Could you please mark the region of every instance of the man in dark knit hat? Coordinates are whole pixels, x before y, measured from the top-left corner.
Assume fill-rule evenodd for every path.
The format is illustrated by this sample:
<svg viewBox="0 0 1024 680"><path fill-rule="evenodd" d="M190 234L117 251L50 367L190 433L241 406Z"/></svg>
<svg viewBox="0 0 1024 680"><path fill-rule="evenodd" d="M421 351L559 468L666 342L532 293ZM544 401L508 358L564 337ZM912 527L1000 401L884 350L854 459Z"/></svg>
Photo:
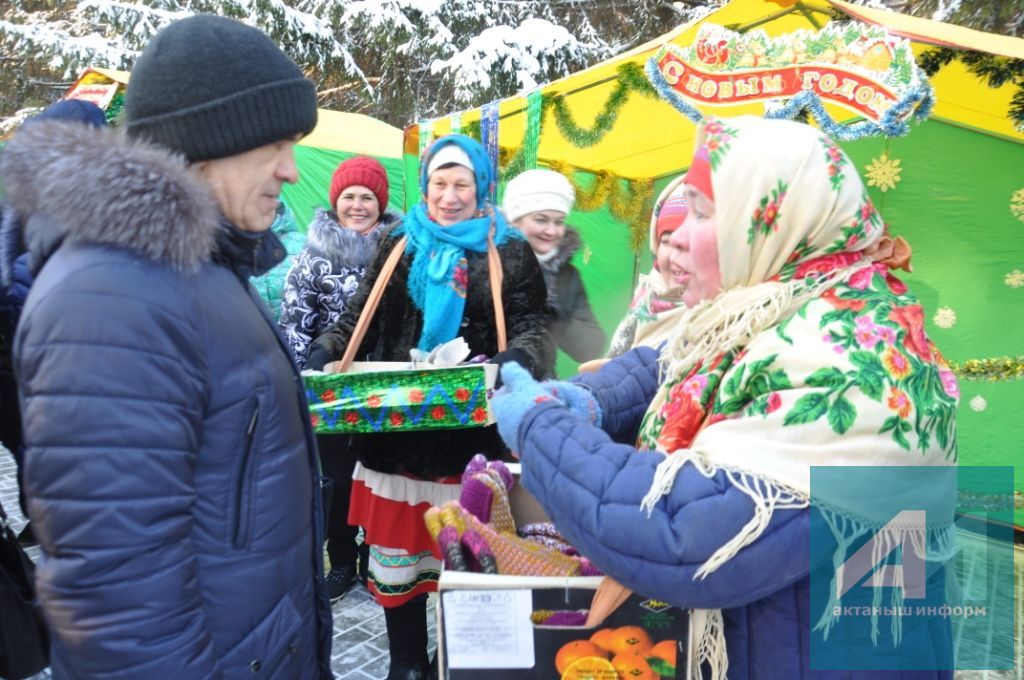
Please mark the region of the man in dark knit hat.
<svg viewBox="0 0 1024 680"><path fill-rule="evenodd" d="M62 122L40 122L20 130L0 154L0 180L25 223L25 238L36 275L14 342L24 424L28 507L44 557L37 577L40 600L53 635L53 677L211 678L220 677L330 678L331 615L323 577L323 535L319 467L301 377L249 278L274 266L285 252L270 230L282 185L298 181L293 145L316 125L316 91L300 70L265 34L232 19L195 15L164 27L135 63L125 102L127 135L104 128L86 136Z"/></svg>

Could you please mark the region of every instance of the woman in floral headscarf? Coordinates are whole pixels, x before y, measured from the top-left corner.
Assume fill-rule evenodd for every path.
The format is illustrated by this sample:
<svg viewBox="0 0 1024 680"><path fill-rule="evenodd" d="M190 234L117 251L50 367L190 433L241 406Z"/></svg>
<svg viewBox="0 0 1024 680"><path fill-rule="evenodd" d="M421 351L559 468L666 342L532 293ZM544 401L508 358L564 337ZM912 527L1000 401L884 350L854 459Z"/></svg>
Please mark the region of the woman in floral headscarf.
<svg viewBox="0 0 1024 680"><path fill-rule="evenodd" d="M707 121L700 131L700 144L686 179L690 215L673 236L672 271L688 308L660 362L654 350L637 348L572 384L537 383L511 366L504 367L505 388L493 400L500 432L522 459L523 483L547 511L561 532L603 571L630 589L692 610L690 659L694 673L729 678L812 678L810 650L826 649L815 666L836 669L877 668L860 677L951 677L951 665L948 620L904 615L904 588L853 587L835 566L850 563L856 542L872 535L881 558L903 544L903 563L949 548L954 493L956 381L924 332L922 307L877 254L885 229L849 159L821 132L800 123L746 117ZM839 484L817 484L811 509L811 467L829 472L828 466L915 466L909 483L905 469L870 468L866 483L842 467ZM926 528L916 515L907 523L891 523L895 499L928 512ZM928 571L927 596L941 596L942 572ZM846 671L812 677L857 676Z"/></svg>
<svg viewBox="0 0 1024 680"><path fill-rule="evenodd" d="M637 346L658 347L672 335L678 319L686 309L682 302L682 288L673 280L669 265L671 250L669 239L682 223L688 212L683 176L678 176L667 185L655 203L650 223L650 246L654 260L653 267L648 274L640 276L629 309L613 335L607 356L613 358Z"/></svg>

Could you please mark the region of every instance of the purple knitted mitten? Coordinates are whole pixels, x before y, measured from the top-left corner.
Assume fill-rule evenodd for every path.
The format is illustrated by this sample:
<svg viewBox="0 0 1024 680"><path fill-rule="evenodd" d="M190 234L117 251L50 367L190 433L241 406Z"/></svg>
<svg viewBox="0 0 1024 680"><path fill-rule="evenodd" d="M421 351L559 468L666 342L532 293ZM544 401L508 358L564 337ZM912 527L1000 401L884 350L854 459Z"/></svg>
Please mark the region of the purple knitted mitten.
<svg viewBox="0 0 1024 680"><path fill-rule="evenodd" d="M577 627L582 626L586 623L587 617L587 611L580 611L561 610L553 612L542 625L557 627Z"/></svg>
<svg viewBox="0 0 1024 680"><path fill-rule="evenodd" d="M456 571L470 571L464 557L457 530L455 526L448 525L441 528L436 538L444 557L445 567Z"/></svg>
<svg viewBox="0 0 1024 680"><path fill-rule="evenodd" d="M467 528L462 537L463 546L468 550L471 571L493 574L499 573L495 557L490 547L482 536L476 530Z"/></svg>

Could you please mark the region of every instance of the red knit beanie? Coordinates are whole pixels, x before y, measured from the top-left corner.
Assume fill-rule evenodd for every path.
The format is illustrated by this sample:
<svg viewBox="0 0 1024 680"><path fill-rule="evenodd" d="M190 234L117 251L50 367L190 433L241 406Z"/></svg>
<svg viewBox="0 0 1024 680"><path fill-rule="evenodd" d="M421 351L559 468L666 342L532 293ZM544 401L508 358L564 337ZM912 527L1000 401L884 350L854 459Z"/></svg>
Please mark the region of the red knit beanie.
<svg viewBox="0 0 1024 680"><path fill-rule="evenodd" d="M685 185L680 183L678 187L668 196L660 206L655 225L654 244L660 243L661 236L666 232L674 232L685 220L689 212L687 199L685 193Z"/></svg>
<svg viewBox="0 0 1024 680"><path fill-rule="evenodd" d="M386 210L388 203L388 193L389 189L387 173L383 166L375 159L365 156L357 156L346 160L339 164L332 177L329 190L330 208L334 210L339 196L347 187L357 185L366 187L374 194L378 202L378 210L382 213Z"/></svg>

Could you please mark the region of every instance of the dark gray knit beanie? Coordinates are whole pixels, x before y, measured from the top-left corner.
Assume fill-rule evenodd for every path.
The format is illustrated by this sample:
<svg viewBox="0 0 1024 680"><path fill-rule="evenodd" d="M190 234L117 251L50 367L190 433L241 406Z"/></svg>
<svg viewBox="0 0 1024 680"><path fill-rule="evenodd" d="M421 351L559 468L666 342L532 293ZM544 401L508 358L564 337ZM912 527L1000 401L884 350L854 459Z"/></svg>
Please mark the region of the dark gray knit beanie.
<svg viewBox="0 0 1024 680"><path fill-rule="evenodd" d="M192 162L227 157L310 132L316 126L317 114L315 88L297 65L261 31L229 18L211 15L197 15L174 22L160 30L145 48L133 68L125 96L125 117L127 134L171 148Z"/></svg>

